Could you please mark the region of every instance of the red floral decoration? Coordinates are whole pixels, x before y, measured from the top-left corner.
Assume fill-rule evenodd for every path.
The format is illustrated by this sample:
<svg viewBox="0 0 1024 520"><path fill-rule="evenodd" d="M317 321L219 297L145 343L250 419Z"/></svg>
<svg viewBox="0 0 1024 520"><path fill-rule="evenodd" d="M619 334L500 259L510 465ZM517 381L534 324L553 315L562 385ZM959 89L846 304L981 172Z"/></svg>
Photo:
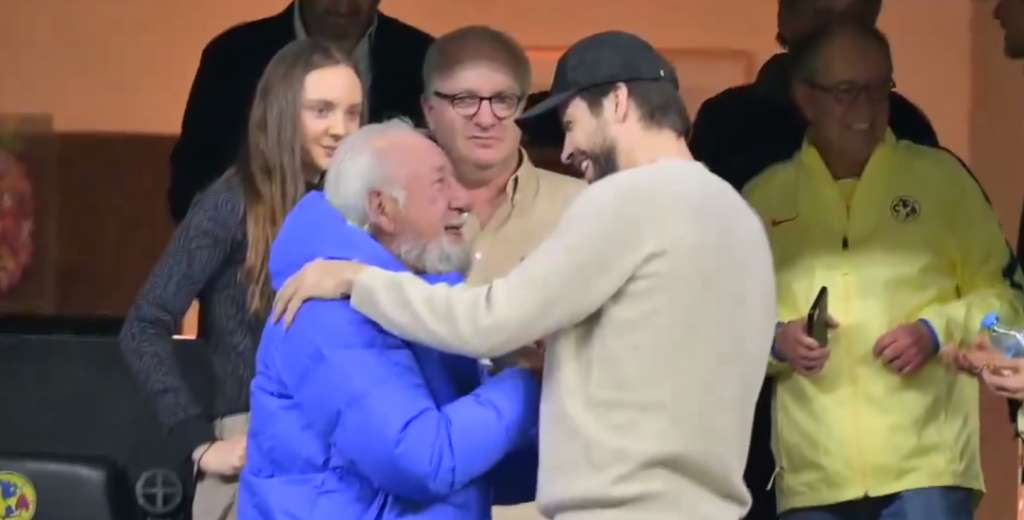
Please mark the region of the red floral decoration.
<svg viewBox="0 0 1024 520"><path fill-rule="evenodd" d="M7 293L21 280L25 270L31 260L33 249L33 223L34 207L31 184L24 165L11 153L0 149L0 295Z"/></svg>

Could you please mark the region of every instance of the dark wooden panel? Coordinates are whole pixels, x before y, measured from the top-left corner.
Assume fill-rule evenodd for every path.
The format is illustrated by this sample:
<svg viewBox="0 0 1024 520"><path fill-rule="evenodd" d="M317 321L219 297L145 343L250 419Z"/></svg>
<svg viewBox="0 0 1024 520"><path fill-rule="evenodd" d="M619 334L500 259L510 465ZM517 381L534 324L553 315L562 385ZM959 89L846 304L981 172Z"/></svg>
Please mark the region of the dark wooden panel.
<svg viewBox="0 0 1024 520"><path fill-rule="evenodd" d="M61 134L59 138L59 213L58 238L60 246L57 263L59 295L58 313L65 315L96 315L123 316L165 245L173 228L167 207L166 194L169 177L168 157L175 138L171 136L116 134Z"/></svg>

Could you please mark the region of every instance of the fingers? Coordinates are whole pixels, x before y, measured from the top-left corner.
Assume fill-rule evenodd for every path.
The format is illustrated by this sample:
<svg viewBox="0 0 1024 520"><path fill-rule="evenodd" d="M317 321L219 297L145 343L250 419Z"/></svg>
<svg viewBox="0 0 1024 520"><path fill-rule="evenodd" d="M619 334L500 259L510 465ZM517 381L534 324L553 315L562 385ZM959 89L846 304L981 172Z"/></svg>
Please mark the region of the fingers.
<svg viewBox="0 0 1024 520"><path fill-rule="evenodd" d="M881 359L885 351L898 342L898 335L892 331L881 336L877 341L873 350L874 357ZM890 354L891 357L894 354Z"/></svg>
<svg viewBox="0 0 1024 520"><path fill-rule="evenodd" d="M830 314L827 317L827 324L828 328L833 329L837 329L840 325L838 321Z"/></svg>
<svg viewBox="0 0 1024 520"><path fill-rule="evenodd" d="M303 303L303 299L296 297L292 297L286 304L284 316L284 328L287 329L290 327Z"/></svg>
<svg viewBox="0 0 1024 520"><path fill-rule="evenodd" d="M989 370L982 371L982 377L986 384L995 392L1005 397L1014 398L1019 398L1024 392L1024 382L1019 373L1005 374L999 374Z"/></svg>
<svg viewBox="0 0 1024 520"><path fill-rule="evenodd" d="M274 300L272 316L272 323L279 323L282 316L292 300L294 299L295 287L297 283L295 276L291 276L286 282L282 288L277 293Z"/></svg>
<svg viewBox="0 0 1024 520"><path fill-rule="evenodd" d="M822 371L832 353L827 349L817 348L800 351L792 363L795 369L800 373L806 376L811 376L816 375Z"/></svg>
<svg viewBox="0 0 1024 520"><path fill-rule="evenodd" d="M919 352L912 348L904 348L899 356L898 356L889 364L889 368L899 375L904 376L910 375L917 372L924 364L925 358Z"/></svg>
<svg viewBox="0 0 1024 520"><path fill-rule="evenodd" d="M903 355L909 346L907 343L896 340L891 340L884 343L880 342L881 347L876 347L875 356L880 362L886 365L891 365L895 360Z"/></svg>

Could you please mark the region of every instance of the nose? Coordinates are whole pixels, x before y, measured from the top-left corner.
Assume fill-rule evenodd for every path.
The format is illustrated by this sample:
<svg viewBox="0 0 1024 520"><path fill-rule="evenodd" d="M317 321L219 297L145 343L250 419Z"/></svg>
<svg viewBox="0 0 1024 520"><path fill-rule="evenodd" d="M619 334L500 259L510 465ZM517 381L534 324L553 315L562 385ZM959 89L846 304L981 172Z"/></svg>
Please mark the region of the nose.
<svg viewBox="0 0 1024 520"><path fill-rule="evenodd" d="M574 153L576 151L574 146L569 141L568 137L566 137L563 143L563 147L560 155L560 159L563 164L568 165L572 163Z"/></svg>
<svg viewBox="0 0 1024 520"><path fill-rule="evenodd" d="M459 183L454 181L449 183L449 209L458 213L463 213L471 211L472 207L467 190Z"/></svg>
<svg viewBox="0 0 1024 520"><path fill-rule="evenodd" d="M338 109L334 116L330 120L327 130L329 135L334 139L340 141L360 128L360 121L361 117L354 117Z"/></svg>
<svg viewBox="0 0 1024 520"><path fill-rule="evenodd" d="M472 120L478 126L482 128L490 128L498 124L500 121L494 114L493 108L491 100L481 100L481 103L477 111Z"/></svg>

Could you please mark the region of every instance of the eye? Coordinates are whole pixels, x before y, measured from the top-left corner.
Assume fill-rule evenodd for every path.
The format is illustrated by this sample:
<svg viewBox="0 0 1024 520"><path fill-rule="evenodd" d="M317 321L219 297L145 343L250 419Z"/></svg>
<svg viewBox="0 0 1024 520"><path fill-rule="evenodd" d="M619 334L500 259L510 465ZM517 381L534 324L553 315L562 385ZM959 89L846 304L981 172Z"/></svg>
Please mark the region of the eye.
<svg viewBox="0 0 1024 520"><path fill-rule="evenodd" d="M513 94L500 94L493 97L493 102L505 109L512 109L516 108L519 102L519 97Z"/></svg>
<svg viewBox="0 0 1024 520"><path fill-rule="evenodd" d="M458 109L474 109L480 102L480 97L478 96L465 94L463 95L458 95L452 99L452 106Z"/></svg>

